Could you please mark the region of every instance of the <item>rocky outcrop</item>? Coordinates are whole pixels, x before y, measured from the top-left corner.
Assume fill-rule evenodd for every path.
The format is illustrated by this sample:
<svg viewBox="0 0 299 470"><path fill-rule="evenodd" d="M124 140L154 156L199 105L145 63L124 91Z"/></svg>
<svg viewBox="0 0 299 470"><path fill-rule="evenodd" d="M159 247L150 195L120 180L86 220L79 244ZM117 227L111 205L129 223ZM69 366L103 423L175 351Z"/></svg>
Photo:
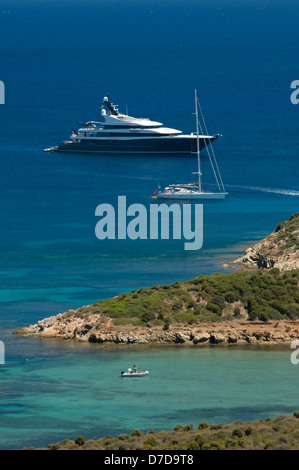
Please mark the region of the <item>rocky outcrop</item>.
<svg viewBox="0 0 299 470"><path fill-rule="evenodd" d="M299 339L299 320L289 321L291 320L271 321L266 323L234 320L227 322L197 324L193 327L184 325L173 325L167 331L160 327L138 327L130 325L120 326L102 324L99 314L87 323L81 319L65 321L65 314L61 314L39 321L35 324L16 330L15 334L35 336L46 338L52 337L85 342L104 344L172 344L199 345L210 344L214 345L260 343L265 344L290 343L295 339Z"/></svg>
<svg viewBox="0 0 299 470"><path fill-rule="evenodd" d="M244 254L230 263L239 264L249 267L268 269L277 268L282 271L298 269L299 267L299 213L294 213L288 221L279 223L274 231L262 240L246 250Z"/></svg>

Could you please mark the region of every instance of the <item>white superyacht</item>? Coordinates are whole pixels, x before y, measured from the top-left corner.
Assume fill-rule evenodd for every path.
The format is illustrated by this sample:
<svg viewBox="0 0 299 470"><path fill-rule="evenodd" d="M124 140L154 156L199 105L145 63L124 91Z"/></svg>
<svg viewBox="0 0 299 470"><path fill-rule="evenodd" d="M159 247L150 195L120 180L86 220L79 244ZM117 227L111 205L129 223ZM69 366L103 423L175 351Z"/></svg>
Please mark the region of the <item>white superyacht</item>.
<svg viewBox="0 0 299 470"><path fill-rule="evenodd" d="M90 121L80 127L77 131L73 130L69 140L63 142L58 145L45 149L45 151L70 152L117 154L190 154L195 153L198 145L200 150L219 137L220 134L210 135L183 134L180 130L166 127L160 122L152 121L146 118L136 118L119 112L118 107L110 101L109 95L104 97L101 110L102 122Z"/></svg>

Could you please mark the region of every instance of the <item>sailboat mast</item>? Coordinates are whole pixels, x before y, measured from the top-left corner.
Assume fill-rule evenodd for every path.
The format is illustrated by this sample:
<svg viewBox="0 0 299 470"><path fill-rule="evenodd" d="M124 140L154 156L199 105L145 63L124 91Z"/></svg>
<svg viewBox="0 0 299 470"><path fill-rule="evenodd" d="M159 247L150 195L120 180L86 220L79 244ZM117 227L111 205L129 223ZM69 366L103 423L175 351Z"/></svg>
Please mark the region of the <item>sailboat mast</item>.
<svg viewBox="0 0 299 470"><path fill-rule="evenodd" d="M195 88L195 108L196 122L197 142L197 150L198 170L198 191L200 192L202 191L201 184L201 178L200 159L200 154L199 135L199 130L198 111L198 104L197 95L197 91Z"/></svg>

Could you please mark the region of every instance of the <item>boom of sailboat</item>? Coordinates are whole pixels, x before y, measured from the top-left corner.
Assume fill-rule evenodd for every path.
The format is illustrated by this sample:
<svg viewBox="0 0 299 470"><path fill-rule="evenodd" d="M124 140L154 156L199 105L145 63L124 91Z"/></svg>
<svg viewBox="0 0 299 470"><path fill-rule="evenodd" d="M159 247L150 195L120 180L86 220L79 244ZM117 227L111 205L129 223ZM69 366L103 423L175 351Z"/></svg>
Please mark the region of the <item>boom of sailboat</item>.
<svg viewBox="0 0 299 470"><path fill-rule="evenodd" d="M210 191L204 191L202 184L202 177L200 156L199 133L199 127L202 132L202 127L199 120L198 109L200 110L201 116L205 130L206 128L205 122L197 96L197 90L195 90L195 109L196 123L197 145L197 172L194 173L198 175L198 179L195 183L179 184L171 184L163 190L155 190L153 198L162 199L171 199L192 200L196 199L205 200L223 200L228 193L226 192L213 149L212 144L206 147L216 182L218 189L219 190L214 192Z"/></svg>

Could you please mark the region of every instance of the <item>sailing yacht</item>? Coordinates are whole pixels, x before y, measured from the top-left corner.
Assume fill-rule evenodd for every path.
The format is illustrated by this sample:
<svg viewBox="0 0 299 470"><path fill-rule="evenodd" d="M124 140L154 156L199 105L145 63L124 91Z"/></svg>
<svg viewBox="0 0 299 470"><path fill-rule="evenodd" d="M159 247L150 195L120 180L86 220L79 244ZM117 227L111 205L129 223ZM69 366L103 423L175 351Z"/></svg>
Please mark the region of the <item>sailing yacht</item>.
<svg viewBox="0 0 299 470"><path fill-rule="evenodd" d="M212 146L210 145L212 156L207 146L207 150L218 188L218 191L214 192L210 191L204 191L202 185L202 178L200 156L199 131L199 126L198 107L201 110L198 100L197 94L197 90L195 90L195 105L196 125L197 147L197 172L194 173L198 175L198 181L194 183L180 184L171 184L162 191L161 190L155 191L153 198L162 199L184 199L191 200L195 199L206 200L223 200L228 193L225 190L224 186L218 166ZM201 116L205 127L205 122L203 118L202 111Z"/></svg>

